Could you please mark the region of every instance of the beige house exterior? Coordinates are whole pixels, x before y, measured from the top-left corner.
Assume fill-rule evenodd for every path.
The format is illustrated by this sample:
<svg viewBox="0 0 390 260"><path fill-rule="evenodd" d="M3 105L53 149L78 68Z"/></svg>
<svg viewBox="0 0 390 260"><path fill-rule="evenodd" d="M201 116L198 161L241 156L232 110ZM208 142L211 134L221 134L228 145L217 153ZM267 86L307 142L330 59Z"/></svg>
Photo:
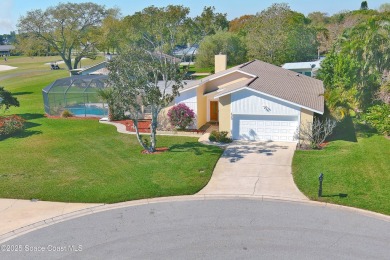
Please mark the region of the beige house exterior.
<svg viewBox="0 0 390 260"><path fill-rule="evenodd" d="M226 69L226 55L216 55L215 60L216 73L200 80L189 83L180 91L180 96L175 99L175 104L184 103L195 111L196 117L193 127L198 129L209 122L218 123L219 131L227 131L233 139L283 141L296 142L300 129L312 121L315 114L323 114L324 110L323 85L321 81L257 60L242 64L232 68Z"/></svg>

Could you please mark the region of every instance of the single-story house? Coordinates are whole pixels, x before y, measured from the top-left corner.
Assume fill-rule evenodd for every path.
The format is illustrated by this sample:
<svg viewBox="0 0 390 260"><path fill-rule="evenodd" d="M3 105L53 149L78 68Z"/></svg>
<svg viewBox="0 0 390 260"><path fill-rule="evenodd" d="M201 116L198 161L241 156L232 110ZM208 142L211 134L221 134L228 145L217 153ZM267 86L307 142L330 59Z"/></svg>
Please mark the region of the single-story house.
<svg viewBox="0 0 390 260"><path fill-rule="evenodd" d="M182 58L184 56L190 56L197 55L199 47L198 43L193 45L183 46L177 46L173 53L174 56Z"/></svg>
<svg viewBox="0 0 390 260"><path fill-rule="evenodd" d="M254 60L231 68L226 69L227 59L226 55L215 55L215 73L202 79L190 82L180 91L180 96L176 97L175 104L184 103L196 113L196 119L193 128L200 128L208 122L218 122L219 131L227 131L233 139L285 141L297 142L297 136L301 127L312 121L314 114L324 114L324 89L322 81L258 60Z"/></svg>
<svg viewBox="0 0 390 260"><path fill-rule="evenodd" d="M70 76L79 75L108 75L107 65L107 61L104 61L97 64L87 67L76 69L70 70Z"/></svg>
<svg viewBox="0 0 390 260"><path fill-rule="evenodd" d="M316 76L317 72L321 67L321 63L324 59L326 57L321 57L317 60L308 62L300 62L286 63L282 65L282 68L290 70L298 73L303 74L307 76L314 77Z"/></svg>
<svg viewBox="0 0 390 260"><path fill-rule="evenodd" d="M11 45L0 45L0 55L3 56L3 55L10 56L11 51L15 49L15 46Z"/></svg>

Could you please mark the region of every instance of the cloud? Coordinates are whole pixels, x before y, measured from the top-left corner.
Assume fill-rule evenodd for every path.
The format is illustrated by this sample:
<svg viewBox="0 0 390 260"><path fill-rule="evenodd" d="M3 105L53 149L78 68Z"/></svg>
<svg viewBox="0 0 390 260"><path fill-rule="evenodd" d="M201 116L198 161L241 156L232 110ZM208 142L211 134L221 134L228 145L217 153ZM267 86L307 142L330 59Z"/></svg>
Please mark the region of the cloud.
<svg viewBox="0 0 390 260"><path fill-rule="evenodd" d="M2 2L0 10L0 34L8 33L13 30L14 30L14 27L12 19L12 14L13 0L3 0L0 2Z"/></svg>

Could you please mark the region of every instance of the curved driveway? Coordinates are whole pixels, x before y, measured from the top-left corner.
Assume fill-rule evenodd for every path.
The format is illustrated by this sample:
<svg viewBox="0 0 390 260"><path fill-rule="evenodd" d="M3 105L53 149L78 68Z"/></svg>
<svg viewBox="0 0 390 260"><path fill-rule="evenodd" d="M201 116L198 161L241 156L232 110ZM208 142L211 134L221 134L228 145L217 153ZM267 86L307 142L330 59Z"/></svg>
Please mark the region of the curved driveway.
<svg viewBox="0 0 390 260"><path fill-rule="evenodd" d="M343 210L302 203L282 201L271 201L232 199L234 200L208 200L158 203L122 208L94 214L67 221L31 232L1 245L0 258L5 259L185 259L321 259L387 259L390 254L390 222L358 214L352 211ZM21 252L3 252L7 246L21 247ZM45 250L45 252L31 252L31 250Z"/></svg>
<svg viewBox="0 0 390 260"><path fill-rule="evenodd" d="M296 143L286 142L235 142L227 147L221 157L218 161L208 185L197 194L204 195L235 195L258 196L292 200L308 200L298 189L293 180L291 166L294 153L296 147Z"/></svg>

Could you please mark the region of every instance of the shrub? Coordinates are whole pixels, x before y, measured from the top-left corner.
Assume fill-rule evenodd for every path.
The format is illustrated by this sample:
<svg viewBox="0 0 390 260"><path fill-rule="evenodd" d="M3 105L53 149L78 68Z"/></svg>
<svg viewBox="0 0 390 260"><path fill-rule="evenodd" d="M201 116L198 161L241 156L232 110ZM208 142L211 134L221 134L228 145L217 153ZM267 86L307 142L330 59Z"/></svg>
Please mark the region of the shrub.
<svg viewBox="0 0 390 260"><path fill-rule="evenodd" d="M25 120L19 116L15 115L10 115L12 116L0 117L0 136L6 136L11 135L24 129L24 124Z"/></svg>
<svg viewBox="0 0 390 260"><path fill-rule="evenodd" d="M389 136L390 134L390 105L388 104L382 104L380 105L376 105L369 108L367 113L363 116L363 118L367 123L373 127L379 132L385 135Z"/></svg>
<svg viewBox="0 0 390 260"><path fill-rule="evenodd" d="M333 131L336 126L336 121L328 118L324 120L320 120L319 118L314 118L313 122L309 122L305 125L301 127L299 134L297 133L295 137L303 141L304 142L300 145L304 148L309 148L308 145L313 149L321 149L321 145L325 142L326 138L331 135Z"/></svg>
<svg viewBox="0 0 390 260"><path fill-rule="evenodd" d="M232 141L232 139L228 137L227 138L228 132L226 131L220 131L222 132L217 131L213 131L210 133L209 140L210 141L214 142L227 143L231 143Z"/></svg>
<svg viewBox="0 0 390 260"><path fill-rule="evenodd" d="M61 113L61 117L66 118L73 117L74 116L69 110L65 110Z"/></svg>
<svg viewBox="0 0 390 260"><path fill-rule="evenodd" d="M172 126L177 127L182 130L186 128L191 124L193 123L193 118L194 120L195 115L192 109L189 108L189 107L182 103L178 104L178 105L174 106L169 110L167 115Z"/></svg>

